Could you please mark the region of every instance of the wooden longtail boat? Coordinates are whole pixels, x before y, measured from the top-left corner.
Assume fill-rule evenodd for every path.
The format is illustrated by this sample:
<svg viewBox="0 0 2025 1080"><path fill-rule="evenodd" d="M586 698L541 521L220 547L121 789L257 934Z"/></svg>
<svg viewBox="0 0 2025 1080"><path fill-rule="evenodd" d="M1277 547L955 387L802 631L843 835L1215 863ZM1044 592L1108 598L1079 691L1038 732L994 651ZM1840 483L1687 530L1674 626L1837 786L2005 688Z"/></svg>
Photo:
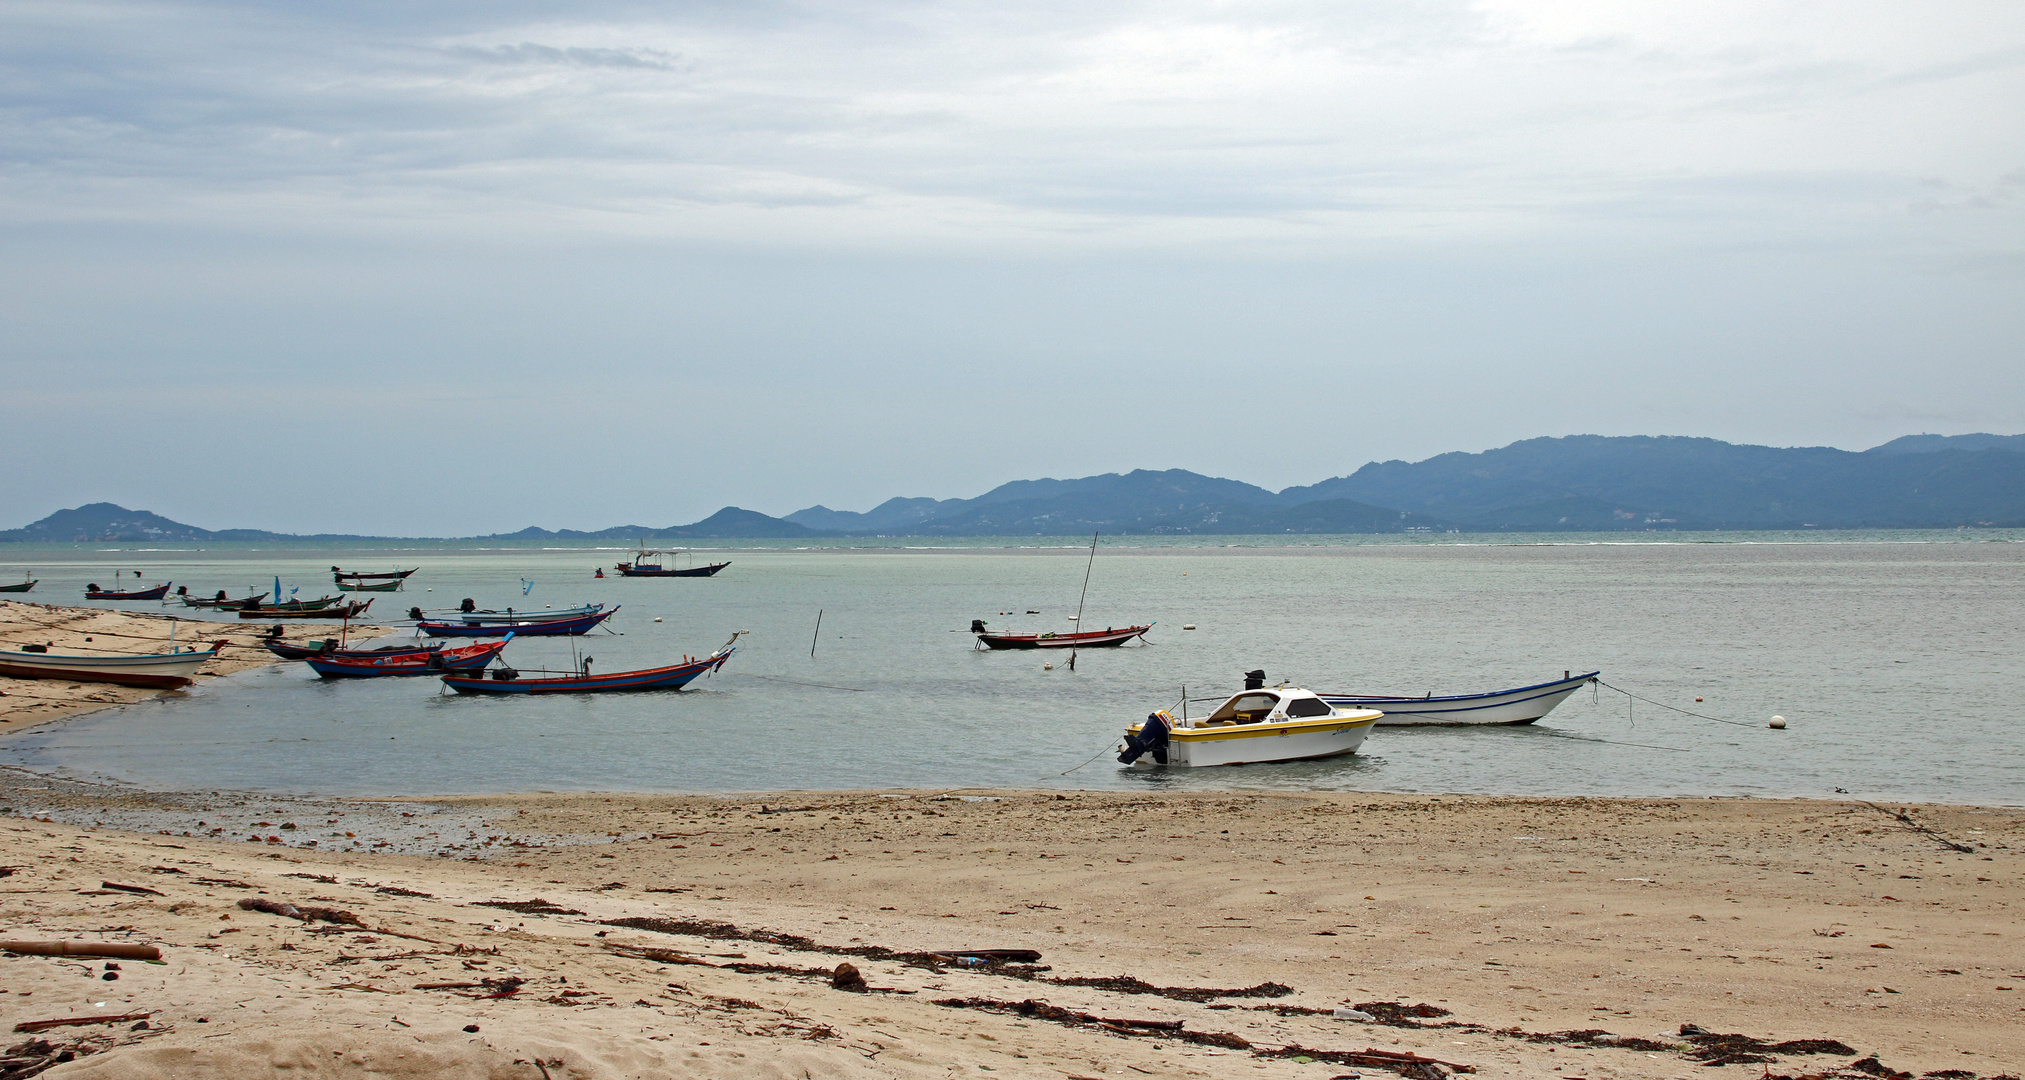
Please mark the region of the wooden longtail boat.
<svg viewBox="0 0 2025 1080"><path fill-rule="evenodd" d="M490 680L482 677L447 675L442 679L444 685L462 694L494 694L587 693L681 688L698 677L718 670L736 650L734 643L744 631L739 631L723 647L708 656L674 665L633 671L594 675L589 672L590 660L586 658L583 671L564 673L552 678L520 679L512 668L495 669Z"/></svg>
<svg viewBox="0 0 2025 1080"><path fill-rule="evenodd" d="M84 655L47 653L42 646L31 646L21 651L0 651L0 673L20 678L43 678L112 683L142 687L171 689L189 685L203 663L216 657L227 642L219 641L206 650L188 650L157 654L118 654Z"/></svg>
<svg viewBox="0 0 2025 1080"><path fill-rule="evenodd" d="M214 598L202 598L179 594L179 597L186 607L222 610L235 610L251 606L257 606L268 594L262 593L239 599L227 599L222 590Z"/></svg>
<svg viewBox="0 0 2025 1080"><path fill-rule="evenodd" d="M166 596L171 583L145 590L127 591L103 589L95 583L87 586L86 599L91 600L137 601L142 600L161 600Z"/></svg>
<svg viewBox="0 0 2025 1080"><path fill-rule="evenodd" d="M400 591L404 582L400 579L396 579L369 584L340 578L335 585L340 591L353 592L389 592Z"/></svg>
<svg viewBox="0 0 2025 1080"><path fill-rule="evenodd" d="M608 611L599 611L564 619L534 619L512 622L485 622L477 623L425 620L417 621L417 629L431 637L499 637L511 632L524 636L578 636L599 625L620 609L616 606Z"/></svg>
<svg viewBox="0 0 2025 1080"><path fill-rule="evenodd" d="M1601 672L1593 671L1580 676L1564 673L1564 679L1520 688L1468 695L1409 697L1321 693L1322 700L1339 707L1380 710L1384 715L1378 722L1380 726L1434 725L1531 724L1544 716L1583 685L1597 680Z"/></svg>
<svg viewBox="0 0 2025 1080"><path fill-rule="evenodd" d="M416 676L459 671L482 671L504 648L513 635L506 640L449 649L424 650L417 652L392 653L371 657L341 657L334 654L306 656L303 660L323 678Z"/></svg>
<svg viewBox="0 0 2025 1080"><path fill-rule="evenodd" d="M382 646L372 649L344 649L338 647L336 639L326 639L322 642L313 642L300 645L274 640L263 642L263 647L272 654L286 660L303 660L313 656L344 658L349 659L406 656L426 657L428 653L442 649L442 643Z"/></svg>
<svg viewBox="0 0 2025 1080"><path fill-rule="evenodd" d="M412 608L408 617L416 620L443 623L457 623L474 626L490 623L522 623L573 620L596 614L604 608L603 604L589 604L570 608L558 609L548 608L524 610L509 608L504 610L478 609L425 613L419 608Z"/></svg>
<svg viewBox="0 0 2025 1080"><path fill-rule="evenodd" d="M642 549L637 551L633 561L616 564L615 568L624 577L711 577L729 565L729 561L712 564L681 566L665 566L658 557L665 554L681 558L689 553L676 551L664 552Z"/></svg>
<svg viewBox="0 0 2025 1080"><path fill-rule="evenodd" d="M384 573L362 572L347 572L336 566L331 567L335 581L341 583L347 580L385 580L390 579L399 580L404 579L416 572L420 567L404 570L400 570Z"/></svg>
<svg viewBox="0 0 2025 1080"><path fill-rule="evenodd" d="M974 623L973 632L981 646L996 650L1017 650L1051 648L1095 648L1120 646L1131 639L1141 637L1153 627L1154 623L1124 628L1108 628L1104 631L1031 634L995 634L980 629L981 623Z"/></svg>
<svg viewBox="0 0 2025 1080"><path fill-rule="evenodd" d="M344 599L339 596L325 596L314 600L297 600L279 601L264 606L264 610L283 611L313 611L329 608L340 603Z"/></svg>
<svg viewBox="0 0 2025 1080"><path fill-rule="evenodd" d="M31 590L39 581L30 579L22 582L0 585L0 593L25 593Z"/></svg>
<svg viewBox="0 0 2025 1080"><path fill-rule="evenodd" d="M373 601L369 599L363 602L355 602L329 608L306 609L275 606L242 608L238 611L241 619L352 619L367 610Z"/></svg>

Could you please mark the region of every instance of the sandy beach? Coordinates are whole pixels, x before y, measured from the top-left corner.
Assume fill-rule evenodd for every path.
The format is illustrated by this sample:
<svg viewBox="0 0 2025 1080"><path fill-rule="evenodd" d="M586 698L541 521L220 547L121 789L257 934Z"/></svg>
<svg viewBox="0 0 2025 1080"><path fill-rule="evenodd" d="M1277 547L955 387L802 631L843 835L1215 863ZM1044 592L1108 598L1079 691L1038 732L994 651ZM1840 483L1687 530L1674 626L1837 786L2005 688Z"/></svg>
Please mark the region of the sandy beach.
<svg viewBox="0 0 2025 1080"><path fill-rule="evenodd" d="M227 622L176 617L175 610L129 611L0 600L0 648L42 643L54 651L87 654L162 652L172 643L189 646L225 641L228 647L198 675L198 684L237 672L281 661L261 647L271 623L258 621ZM181 691L163 691L106 683L0 677L0 732L17 732L49 721ZM331 620L284 621L281 640L292 643L336 637L341 627ZM354 625L349 629L353 641L362 641L392 632L387 627Z"/></svg>
<svg viewBox="0 0 2025 1080"><path fill-rule="evenodd" d="M1002 791L810 793L725 797L552 794L432 800L343 801L124 791L7 773L0 850L6 938L158 942L165 963L9 955L0 1009L4 1023L119 1014L125 1021L11 1037L96 1052L50 1070L48 1076L265 1076L284 1066L308 1076L604 1077L1253 1076L1437 1075L1468 1065L1483 1077L1710 1077L2017 1074L2025 1049L2025 954L2017 911L2025 810L1793 801L1529 799L1365 795L1177 796ZM960 959L962 949L1033 950L1038 960ZM1388 1066L1362 1051L1414 1054L1448 1064ZM866 989L833 986L840 963L855 965ZM254 900L296 906L308 919L242 907Z"/></svg>

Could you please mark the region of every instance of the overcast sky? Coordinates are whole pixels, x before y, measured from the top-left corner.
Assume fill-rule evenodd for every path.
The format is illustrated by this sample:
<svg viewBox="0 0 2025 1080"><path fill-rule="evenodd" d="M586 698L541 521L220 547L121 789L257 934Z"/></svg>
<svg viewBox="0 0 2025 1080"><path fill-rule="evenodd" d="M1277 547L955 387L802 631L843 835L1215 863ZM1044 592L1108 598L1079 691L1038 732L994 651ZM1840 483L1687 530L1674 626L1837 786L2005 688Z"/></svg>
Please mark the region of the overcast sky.
<svg viewBox="0 0 2025 1080"><path fill-rule="evenodd" d="M1864 448L1906 433L2025 432L2025 5L1990 3L1056 3L149 3L0 1L0 529L101 499L207 526L429 535L694 521L729 503L778 515L815 503L860 511L892 495L973 496L1005 480L1175 466L1279 488L1351 472L1361 464L1571 433L1705 435L1738 442Z"/></svg>

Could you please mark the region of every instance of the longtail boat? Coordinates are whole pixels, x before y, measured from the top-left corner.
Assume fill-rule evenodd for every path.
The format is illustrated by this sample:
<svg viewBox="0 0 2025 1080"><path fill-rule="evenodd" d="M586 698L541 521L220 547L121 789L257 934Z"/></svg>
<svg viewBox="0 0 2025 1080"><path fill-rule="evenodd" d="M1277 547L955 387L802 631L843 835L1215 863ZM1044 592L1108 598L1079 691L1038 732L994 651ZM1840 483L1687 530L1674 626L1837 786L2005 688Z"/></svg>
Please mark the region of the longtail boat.
<svg viewBox="0 0 2025 1080"><path fill-rule="evenodd" d="M241 619L351 619L363 613L371 605L372 599L361 602L355 602L329 608L307 609L276 606L242 608L238 611Z"/></svg>
<svg viewBox="0 0 2025 1080"><path fill-rule="evenodd" d="M417 621L417 630L433 637L499 637L511 632L524 636L577 636L587 632L618 611L616 606L608 611L599 611L564 619L531 619L513 622L486 622L474 623L428 620Z"/></svg>
<svg viewBox="0 0 2025 1080"><path fill-rule="evenodd" d="M1477 694L1414 697L1321 693L1322 700L1340 708L1373 709L1383 713L1379 726L1432 725L1530 724L1543 717L1583 685L1598 681L1600 672L1594 671L1578 676L1564 672L1564 679L1525 687Z"/></svg>
<svg viewBox="0 0 2025 1080"><path fill-rule="evenodd" d="M972 632L983 647L995 650L1014 650L1056 648L1098 648L1119 646L1132 639L1141 637L1153 627L1153 623L1122 628L1108 628L1103 631L1027 634L1001 634L985 631L981 620L974 620Z"/></svg>
<svg viewBox="0 0 2025 1080"><path fill-rule="evenodd" d="M25 593L29 591L39 582L35 579L26 579L22 582L0 585L0 593Z"/></svg>
<svg viewBox="0 0 2025 1080"><path fill-rule="evenodd" d="M729 565L729 560L715 564L694 565L691 553L676 551L662 552L642 548L637 551L633 561L616 564L615 568L624 577L711 577ZM692 559L692 565L682 566L665 565L659 558L664 555L674 556L678 559L686 557Z"/></svg>
<svg viewBox="0 0 2025 1080"><path fill-rule="evenodd" d="M393 653L370 657L343 657L335 655L315 655L304 658L304 662L324 678L415 676L461 671L482 671L504 648L513 635L506 640L455 648Z"/></svg>
<svg viewBox="0 0 2025 1080"><path fill-rule="evenodd" d="M137 601L142 600L161 600L166 596L171 583L165 583L157 587L145 590L127 591L104 589L94 583L87 586L86 599L93 600Z"/></svg>
<svg viewBox="0 0 2025 1080"><path fill-rule="evenodd" d="M263 641L262 646L272 654L286 660L303 660L315 656L355 659L410 655L424 658L430 652L442 649L441 643L430 643L380 646L372 649L350 649L340 648L336 639L325 639L320 642L309 642L294 644L276 640Z"/></svg>
<svg viewBox="0 0 2025 1080"><path fill-rule="evenodd" d="M221 610L237 610L245 607L257 606L268 594L262 593L238 599L229 599L221 589L213 598L192 597L179 591L178 596L186 607Z"/></svg>
<svg viewBox="0 0 2025 1080"><path fill-rule="evenodd" d="M326 609L338 604L344 599L339 596L325 596L312 600L295 600L279 601L264 606L264 610L283 611L312 611Z"/></svg>
<svg viewBox="0 0 2025 1080"><path fill-rule="evenodd" d="M336 586L340 591L353 592L389 592L400 591L404 582L400 579L396 579L368 584L363 582L349 580L340 578L336 581Z"/></svg>
<svg viewBox="0 0 2025 1080"><path fill-rule="evenodd" d="M461 694L495 694L584 693L682 688L698 677L718 670L735 651L735 641L744 631L739 631L720 649L707 656L668 666L607 674L591 674L589 657L580 671L556 673L558 677L521 679L517 670L504 667L494 669L491 679L475 676L444 675L442 681L445 686Z"/></svg>
<svg viewBox="0 0 2025 1080"><path fill-rule="evenodd" d="M336 566L331 567L335 581L341 583L347 580L402 580L417 572L420 567L383 573L363 572L347 572Z"/></svg>
<svg viewBox="0 0 2025 1080"><path fill-rule="evenodd" d="M525 610L507 609L501 610L466 608L451 612L424 613L421 608L411 608L408 617L420 621L447 623L458 623L475 626L490 623L517 623L573 620L596 614L604 608L602 604L589 604L570 608L558 609L548 608Z"/></svg>
<svg viewBox="0 0 2025 1080"><path fill-rule="evenodd" d="M114 654L84 655L47 653L46 646L26 646L20 651L0 651L0 673L20 678L42 678L113 683L139 687L171 689L189 685L203 663L218 656L226 642L221 641L204 650L187 650L156 654Z"/></svg>

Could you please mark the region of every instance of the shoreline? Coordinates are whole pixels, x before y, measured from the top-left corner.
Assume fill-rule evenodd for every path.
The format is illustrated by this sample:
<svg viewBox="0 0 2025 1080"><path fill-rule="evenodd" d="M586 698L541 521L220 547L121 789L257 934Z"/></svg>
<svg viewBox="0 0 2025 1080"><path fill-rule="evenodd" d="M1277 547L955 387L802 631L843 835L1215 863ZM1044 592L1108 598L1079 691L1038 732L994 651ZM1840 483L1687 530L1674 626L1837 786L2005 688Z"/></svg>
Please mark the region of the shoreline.
<svg viewBox="0 0 2025 1080"><path fill-rule="evenodd" d="M13 599L0 601L0 648L35 642L83 653L142 653L162 651L169 645L226 641L231 650L208 662L190 688L154 689L99 682L74 682L67 679L0 676L0 732L0 739L56 721L188 691L235 673L285 662L262 648L268 623L260 621L228 622L177 617L167 612L143 612L48 604ZM297 643L331 637L338 628L322 620L283 621L282 642ZM358 624L349 629L366 640L394 632L394 628Z"/></svg>
<svg viewBox="0 0 2025 1080"><path fill-rule="evenodd" d="M1870 806L1825 800L1549 798L1294 793L1132 794L1058 791L771 792L724 796L541 794L362 800L131 791L1 771L0 863L19 865L4 895L15 937L101 936L108 925L165 945L169 968L127 964L127 980L109 988L77 962L9 956L0 1022L155 1009L148 1032L120 1034L104 1065L266 1076L276 1060L356 1058L397 1075L443 1075L948 1076L947 1065L1053 1079L1131 1069L1155 1075L1222 1076L1240 1060L1250 1074L1324 1080L1347 1066L1311 1052L1383 1048L1476 1065L1479 1076L1708 1077L1821 1074L1875 1052L1890 1070L2015 1075L2025 1052L2025 935L2018 931L2025 811L1939 804L1906 809L1925 834ZM1851 1054L1772 1053L1705 1067L1681 1024L1777 1042L1831 1040ZM1033 948L1046 971L917 964L914 952L966 948ZM243 897L338 905L368 926L306 924L235 907ZM1333 1018L1337 1006L1429 1005L1395 1024ZM1154 1020L1212 1040L1190 1042L1161 1028L1106 1029L1074 1015ZM1156 988L1248 988L1286 986L1282 997L1174 996ZM827 974L847 959L876 992L834 990ZM233 1009L256 984L281 994L254 1012ZM1071 1011L1066 1021L1011 1008L1031 998ZM96 887L101 880L156 889L160 897Z"/></svg>

